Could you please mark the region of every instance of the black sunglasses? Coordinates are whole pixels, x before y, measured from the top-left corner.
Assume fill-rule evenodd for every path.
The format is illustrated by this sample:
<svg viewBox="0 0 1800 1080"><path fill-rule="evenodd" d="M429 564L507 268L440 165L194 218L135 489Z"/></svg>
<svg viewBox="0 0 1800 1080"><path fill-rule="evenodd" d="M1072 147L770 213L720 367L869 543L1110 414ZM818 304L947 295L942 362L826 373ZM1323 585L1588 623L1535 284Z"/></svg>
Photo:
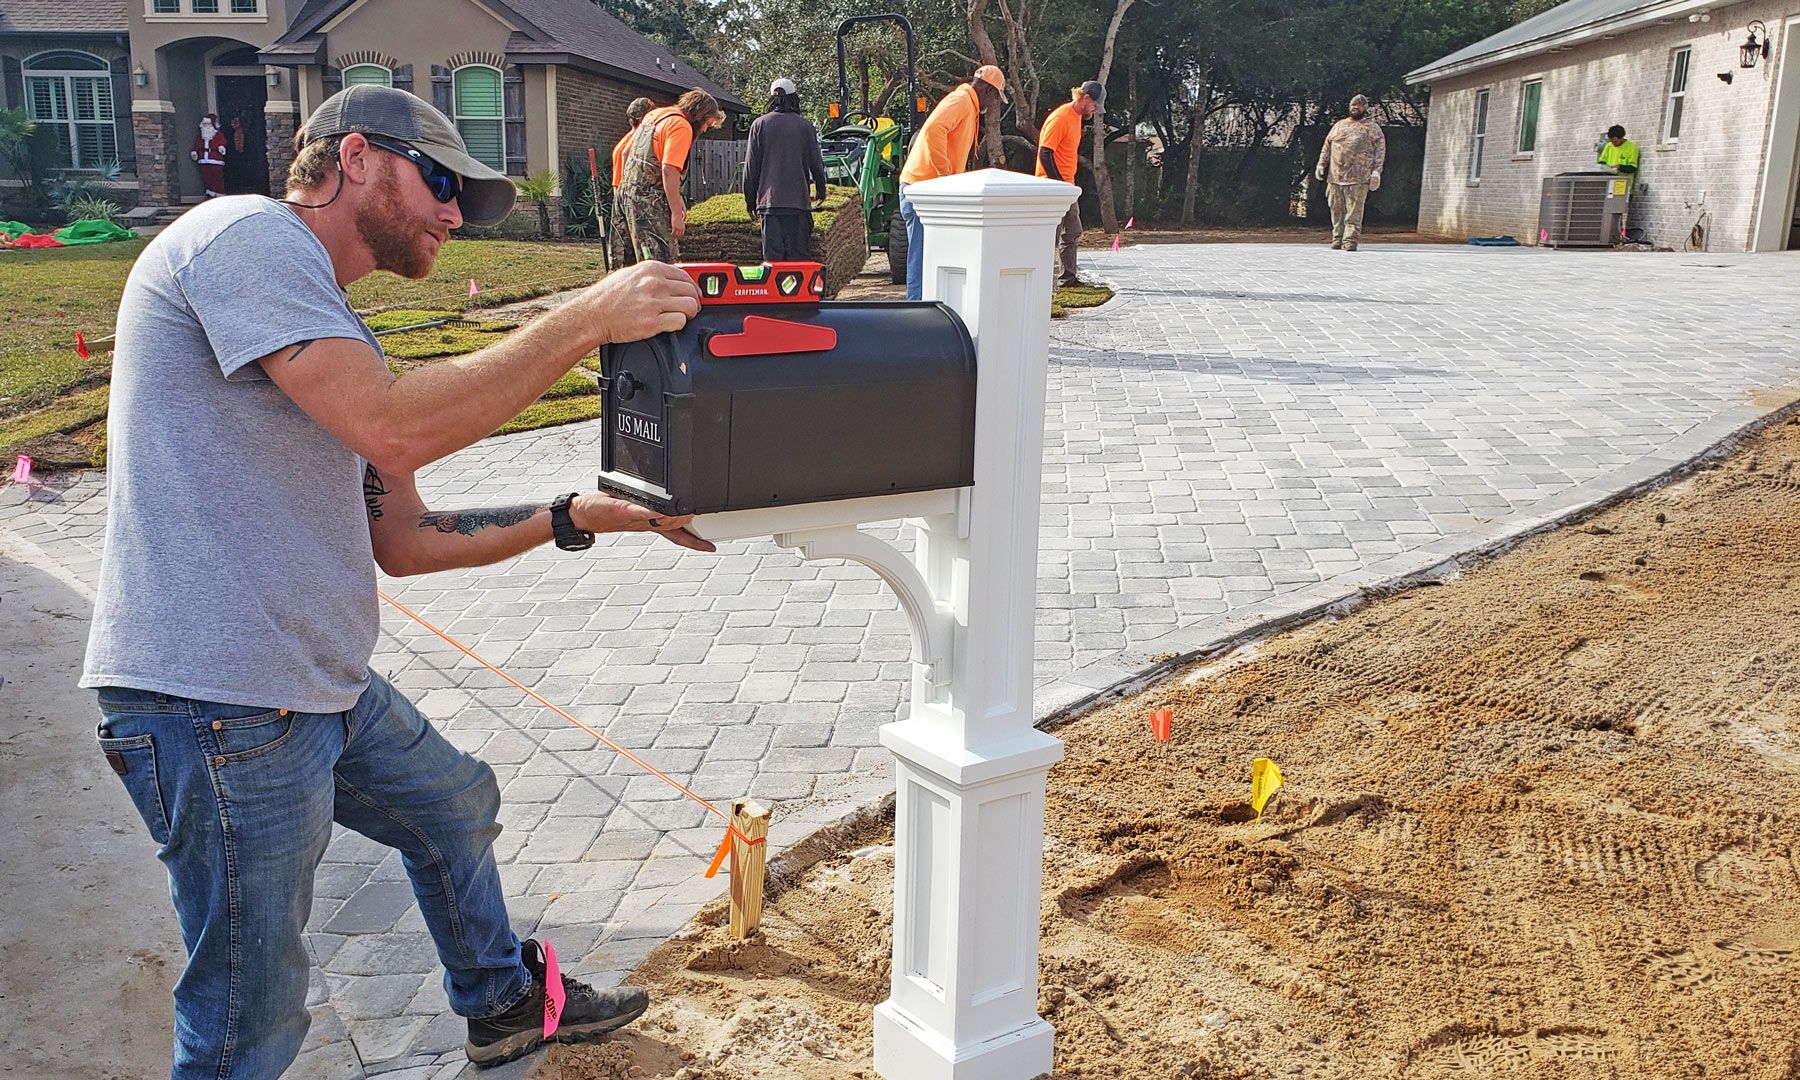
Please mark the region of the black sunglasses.
<svg viewBox="0 0 1800 1080"><path fill-rule="evenodd" d="M365 139L369 144L405 158L418 167L427 187L438 202L448 204L460 196L461 183L458 175L419 150L383 138L365 135Z"/></svg>

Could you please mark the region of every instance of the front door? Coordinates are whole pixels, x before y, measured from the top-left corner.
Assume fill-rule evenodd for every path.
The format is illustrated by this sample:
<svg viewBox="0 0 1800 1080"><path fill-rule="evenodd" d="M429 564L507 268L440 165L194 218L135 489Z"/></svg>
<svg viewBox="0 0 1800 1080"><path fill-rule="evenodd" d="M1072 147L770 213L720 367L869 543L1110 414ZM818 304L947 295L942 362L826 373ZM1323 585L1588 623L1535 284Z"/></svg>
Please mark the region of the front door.
<svg viewBox="0 0 1800 1080"><path fill-rule="evenodd" d="M264 108L266 103L267 87L262 77L247 75L219 75L215 77L219 121L227 143L225 162L225 191L232 194L251 193L267 195L270 191L265 139Z"/></svg>

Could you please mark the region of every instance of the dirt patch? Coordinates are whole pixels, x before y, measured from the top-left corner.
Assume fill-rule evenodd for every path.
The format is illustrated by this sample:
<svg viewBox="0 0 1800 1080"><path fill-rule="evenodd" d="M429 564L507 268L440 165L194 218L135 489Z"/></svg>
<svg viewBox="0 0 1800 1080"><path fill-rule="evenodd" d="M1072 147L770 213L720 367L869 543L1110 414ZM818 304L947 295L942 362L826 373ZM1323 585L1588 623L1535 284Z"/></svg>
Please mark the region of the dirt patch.
<svg viewBox="0 0 1800 1080"><path fill-rule="evenodd" d="M1720 465L1543 538L1443 586L1424 587L1262 644L1251 658L1187 670L1133 700L1062 727L1068 755L1049 780L1040 1008L1056 1024L1057 1077L1657 1080L1697 1077L1800 1079L1800 651L1800 421L1788 421ZM657 1003L641 1028L607 1047L566 1052L543 1073L575 1080L632 1075L730 1080L872 1076L869 1008L886 995L892 852L880 841L819 864L772 903L760 941L727 942L716 911L657 951L633 979L652 987ZM1246 806L1252 758L1279 761L1289 783L1261 820ZM1150 742L1146 709L1174 708L1174 741Z"/></svg>

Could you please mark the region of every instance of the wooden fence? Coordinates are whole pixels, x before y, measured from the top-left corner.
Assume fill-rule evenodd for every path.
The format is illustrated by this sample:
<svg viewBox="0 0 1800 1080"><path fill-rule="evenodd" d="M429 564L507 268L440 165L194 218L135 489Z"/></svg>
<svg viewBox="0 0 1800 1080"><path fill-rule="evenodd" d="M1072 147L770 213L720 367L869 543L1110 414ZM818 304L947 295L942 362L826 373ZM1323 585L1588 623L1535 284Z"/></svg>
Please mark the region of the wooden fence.
<svg viewBox="0 0 1800 1080"><path fill-rule="evenodd" d="M683 182L683 199L691 206L715 195L740 190L744 166L747 154L747 140L697 139L693 146L686 175Z"/></svg>

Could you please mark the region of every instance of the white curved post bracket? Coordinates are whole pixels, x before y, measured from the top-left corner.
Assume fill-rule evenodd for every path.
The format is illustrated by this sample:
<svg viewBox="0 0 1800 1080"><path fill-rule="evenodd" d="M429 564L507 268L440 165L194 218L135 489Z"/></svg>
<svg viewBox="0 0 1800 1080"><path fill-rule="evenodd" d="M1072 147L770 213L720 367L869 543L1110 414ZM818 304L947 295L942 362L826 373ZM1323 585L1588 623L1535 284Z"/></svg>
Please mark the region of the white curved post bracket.
<svg viewBox="0 0 1800 1080"><path fill-rule="evenodd" d="M864 565L881 577L897 595L911 627L912 662L934 668L949 655L953 618L950 606L934 597L928 582L908 556L888 543L849 525L821 529L780 533L773 536L776 546L795 549L803 560L844 559Z"/></svg>

